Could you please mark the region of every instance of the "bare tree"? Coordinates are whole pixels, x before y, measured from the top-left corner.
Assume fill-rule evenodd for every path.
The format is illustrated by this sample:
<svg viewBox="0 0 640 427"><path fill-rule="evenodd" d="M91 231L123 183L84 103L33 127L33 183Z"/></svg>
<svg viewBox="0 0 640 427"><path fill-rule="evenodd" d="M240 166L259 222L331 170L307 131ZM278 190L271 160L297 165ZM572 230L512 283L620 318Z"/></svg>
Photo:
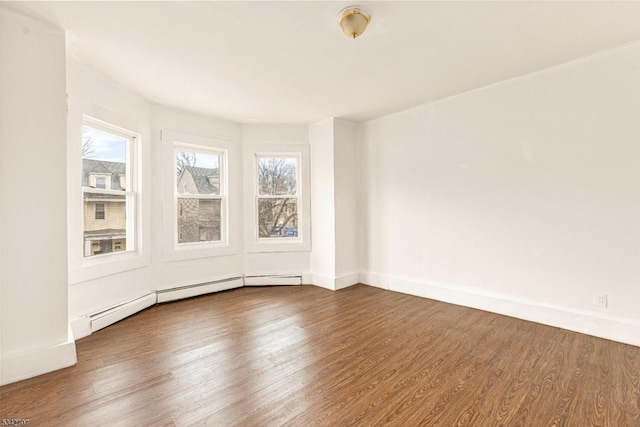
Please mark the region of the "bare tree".
<svg viewBox="0 0 640 427"><path fill-rule="evenodd" d="M289 226L297 228L297 196L296 192L297 184L296 164L285 158L262 158L258 163L258 175L260 195L265 196L284 196L276 198L269 197L259 198L258 208L259 220L259 237L270 237L279 234L284 228Z"/></svg>
<svg viewBox="0 0 640 427"><path fill-rule="evenodd" d="M294 195L296 190L297 177L296 176L296 164L285 158L261 158L259 164L259 171L258 169L260 194L267 195Z"/></svg>
<svg viewBox="0 0 640 427"><path fill-rule="evenodd" d="M178 151L176 161L176 168L177 178L179 178L184 168L188 166L196 166L196 155L194 152L184 151Z"/></svg>
<svg viewBox="0 0 640 427"><path fill-rule="evenodd" d="M83 127L82 134L82 157L84 158L91 154L95 151L95 149L92 137L88 135L88 129L84 128Z"/></svg>

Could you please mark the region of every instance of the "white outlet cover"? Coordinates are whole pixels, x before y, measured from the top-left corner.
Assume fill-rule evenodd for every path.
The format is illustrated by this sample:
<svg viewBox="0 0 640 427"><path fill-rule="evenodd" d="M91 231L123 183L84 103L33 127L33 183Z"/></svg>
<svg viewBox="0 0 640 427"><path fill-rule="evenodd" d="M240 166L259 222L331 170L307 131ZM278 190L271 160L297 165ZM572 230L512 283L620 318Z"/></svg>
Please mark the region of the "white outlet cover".
<svg viewBox="0 0 640 427"><path fill-rule="evenodd" d="M606 308L608 304L607 298L607 294L605 293L600 293L594 292L593 297L593 305L597 307L602 307Z"/></svg>

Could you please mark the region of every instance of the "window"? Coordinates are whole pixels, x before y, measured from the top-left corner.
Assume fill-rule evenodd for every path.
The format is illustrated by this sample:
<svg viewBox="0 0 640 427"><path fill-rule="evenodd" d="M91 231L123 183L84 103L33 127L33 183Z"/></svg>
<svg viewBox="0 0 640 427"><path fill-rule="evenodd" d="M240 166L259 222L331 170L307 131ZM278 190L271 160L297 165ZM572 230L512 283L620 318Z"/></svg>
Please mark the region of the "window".
<svg viewBox="0 0 640 427"><path fill-rule="evenodd" d="M226 185L224 171L225 155L224 151L176 143L174 147L175 177L174 194L176 219L175 226L176 245L180 246L208 244L223 242L225 238Z"/></svg>
<svg viewBox="0 0 640 427"><path fill-rule="evenodd" d="M83 254L85 258L116 252L135 250L135 227L136 193L131 190L135 181L132 176L135 172L131 158L135 138L133 134L107 124L87 119L82 128L82 174L81 181L84 211L83 222Z"/></svg>
<svg viewBox="0 0 640 427"><path fill-rule="evenodd" d="M290 155L276 156L272 155L268 156L257 155L257 227L259 239L294 239L299 237L298 222L298 214L300 210L299 173L299 157Z"/></svg>
<svg viewBox="0 0 640 427"><path fill-rule="evenodd" d="M68 280L70 285L80 285L88 281L150 265L151 259L151 199L150 195L151 171L151 146L144 142L149 136L148 124L69 94L67 121L67 152L70 157L67 162L67 212L69 225L67 242L68 266ZM104 204L104 219L96 219L95 204ZM96 188L96 180L99 176L104 178L105 188Z"/></svg>
<svg viewBox="0 0 640 427"><path fill-rule="evenodd" d="M93 206L95 206L95 213L94 218L97 220L104 220L105 218L105 204L103 203L97 203Z"/></svg>
<svg viewBox="0 0 640 427"><path fill-rule="evenodd" d="M310 187L309 144L305 142L295 143L257 142L244 145L244 200L245 248L247 252L294 252L311 250Z"/></svg>

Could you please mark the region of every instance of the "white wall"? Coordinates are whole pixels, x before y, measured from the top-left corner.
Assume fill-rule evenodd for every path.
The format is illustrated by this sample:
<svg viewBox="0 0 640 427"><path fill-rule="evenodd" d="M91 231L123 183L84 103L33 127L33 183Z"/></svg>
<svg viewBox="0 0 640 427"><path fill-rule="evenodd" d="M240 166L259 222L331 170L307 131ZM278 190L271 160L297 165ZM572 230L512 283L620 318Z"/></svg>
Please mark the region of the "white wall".
<svg viewBox="0 0 640 427"><path fill-rule="evenodd" d="M173 258L164 253L168 249L160 243L167 233L172 232L162 225L162 217L173 213L173 197L168 198L166 188L161 184L154 187L154 194L152 211L156 213L152 217L152 226L158 238L154 245L154 270L153 285L155 289L160 290L208 282L242 275L243 267L242 242L242 218L238 215L230 215L229 232L229 243L233 247L232 252L221 256L209 256L182 260ZM240 138L240 126L234 123L193 114L161 106L154 106L152 124L153 132L153 182L158 183L166 182L163 178L165 173L173 174L173 164L168 163L173 154L173 141L161 139L161 132L177 132L207 138L222 140L229 145L228 155L229 183L229 213L241 212L242 198L237 193L242 187L242 154Z"/></svg>
<svg viewBox="0 0 640 427"><path fill-rule="evenodd" d="M310 126L312 201L313 233L314 244L311 256L311 265L314 284L336 290L359 282L360 276L359 244L358 175L357 124L345 120L330 118Z"/></svg>
<svg viewBox="0 0 640 427"><path fill-rule="evenodd" d="M321 281L333 280L335 277L335 258L336 254L335 241L335 182L333 165L334 161L334 118L324 120L309 127L311 169L312 229L312 238L311 269L314 275L314 284ZM326 286L332 288L334 284L328 284Z"/></svg>
<svg viewBox="0 0 640 427"><path fill-rule="evenodd" d="M70 240L69 245L70 274L69 295L69 314L77 338L83 336L76 327L78 319L88 322L86 316L135 298L153 292L151 260L152 245L155 239L151 231L151 206L153 190L151 154L153 144L149 126L151 111L150 105L138 95L119 86L106 77L69 58L67 62L67 82L69 98L67 157L67 186L69 205L68 223ZM85 260L82 255L82 197L80 184L81 168L81 156L80 149L82 118L84 114L140 134L140 162L141 184L140 192L141 231L138 247L138 256L123 262L119 260L91 266L85 264L99 260Z"/></svg>
<svg viewBox="0 0 640 427"><path fill-rule="evenodd" d="M309 135L308 126L297 124L242 124L241 129L241 137L244 151L242 168L245 172L245 181L243 185L245 225L244 230L246 244L244 259L244 271L246 275L291 274L307 274L310 270L310 256L309 245L302 249L268 252L251 248L251 239L249 234L253 232L253 211L249 208L248 203L256 203L253 199L253 185L252 166L254 152L277 152L283 149L304 152L309 149ZM301 215L302 224L300 232L304 234L305 228L304 221L309 219ZM301 164L302 168L309 168L308 164ZM302 162L306 159L303 155ZM303 187L303 192L308 190Z"/></svg>
<svg viewBox="0 0 640 427"><path fill-rule="evenodd" d="M346 277L355 275L358 277L361 267L359 257L359 229L361 222L359 216L359 209L358 168L359 163L357 147L358 127L356 123L345 120L336 119L334 126L334 146L335 202L335 277Z"/></svg>
<svg viewBox="0 0 640 427"><path fill-rule="evenodd" d="M365 281L382 287L486 309L640 345L640 183L637 172L640 155L640 45L633 45L369 122L363 129L363 215L366 220ZM610 307L600 310L591 305L594 291L608 293Z"/></svg>
<svg viewBox="0 0 640 427"><path fill-rule="evenodd" d="M75 347L68 328L66 229L66 175L65 34L60 30L0 8L0 80L1 208L0 237L1 267L1 384L75 364Z"/></svg>

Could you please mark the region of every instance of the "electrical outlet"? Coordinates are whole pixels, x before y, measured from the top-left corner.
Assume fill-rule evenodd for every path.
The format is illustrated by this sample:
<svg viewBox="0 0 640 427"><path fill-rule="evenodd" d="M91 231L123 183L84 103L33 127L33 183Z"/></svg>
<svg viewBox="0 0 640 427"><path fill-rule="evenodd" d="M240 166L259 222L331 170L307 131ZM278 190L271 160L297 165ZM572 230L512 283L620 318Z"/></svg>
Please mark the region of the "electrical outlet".
<svg viewBox="0 0 640 427"><path fill-rule="evenodd" d="M607 295L606 293L602 293L594 292L593 295L593 305L597 307L602 307L606 308L607 306Z"/></svg>

